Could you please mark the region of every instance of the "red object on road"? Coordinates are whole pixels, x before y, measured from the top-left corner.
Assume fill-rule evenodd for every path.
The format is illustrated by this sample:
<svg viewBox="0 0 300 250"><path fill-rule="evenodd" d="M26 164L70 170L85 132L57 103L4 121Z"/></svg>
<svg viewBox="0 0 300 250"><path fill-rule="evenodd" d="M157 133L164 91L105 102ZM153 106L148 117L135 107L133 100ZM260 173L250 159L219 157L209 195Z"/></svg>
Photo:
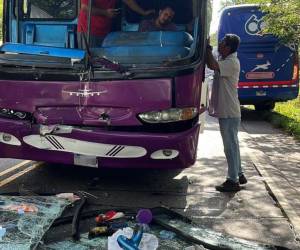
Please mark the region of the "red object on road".
<svg viewBox="0 0 300 250"><path fill-rule="evenodd" d="M123 212L117 212L112 210L110 211L106 212L108 213L98 215L95 220L96 220L97 223L101 223L103 222L112 220L121 218L125 216Z"/></svg>

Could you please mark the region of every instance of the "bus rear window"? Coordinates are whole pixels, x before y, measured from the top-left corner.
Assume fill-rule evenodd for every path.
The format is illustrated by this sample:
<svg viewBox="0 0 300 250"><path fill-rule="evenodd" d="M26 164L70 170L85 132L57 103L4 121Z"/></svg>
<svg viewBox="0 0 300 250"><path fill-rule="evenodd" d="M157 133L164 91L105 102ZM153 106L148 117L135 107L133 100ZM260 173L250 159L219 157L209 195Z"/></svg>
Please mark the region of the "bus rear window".
<svg viewBox="0 0 300 250"><path fill-rule="evenodd" d="M73 19L77 17L77 1L75 0L53 0L49 1L41 0L23 0L23 4L21 7L22 18L25 19L61 19L65 20L68 19Z"/></svg>

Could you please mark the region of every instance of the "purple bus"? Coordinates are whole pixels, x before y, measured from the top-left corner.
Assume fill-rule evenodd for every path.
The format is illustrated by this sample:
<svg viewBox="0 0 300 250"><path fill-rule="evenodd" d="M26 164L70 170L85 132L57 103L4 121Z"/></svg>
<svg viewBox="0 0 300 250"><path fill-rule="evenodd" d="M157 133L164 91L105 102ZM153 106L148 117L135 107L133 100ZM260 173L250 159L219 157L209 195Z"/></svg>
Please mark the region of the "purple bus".
<svg viewBox="0 0 300 250"><path fill-rule="evenodd" d="M175 11L174 21L178 31L138 32L140 17L120 3L121 13L100 47L83 50L77 48L76 33L80 1L68 0L4 0L3 31L3 43L0 50L0 157L23 159L79 165L92 167L123 168L185 168L195 164L199 131L203 128L204 114L207 104L207 89L204 83L204 50L207 37L210 8L209 1L199 0L177 0L169 1ZM138 4L147 9L152 8L158 10L166 1L138 0Z"/></svg>

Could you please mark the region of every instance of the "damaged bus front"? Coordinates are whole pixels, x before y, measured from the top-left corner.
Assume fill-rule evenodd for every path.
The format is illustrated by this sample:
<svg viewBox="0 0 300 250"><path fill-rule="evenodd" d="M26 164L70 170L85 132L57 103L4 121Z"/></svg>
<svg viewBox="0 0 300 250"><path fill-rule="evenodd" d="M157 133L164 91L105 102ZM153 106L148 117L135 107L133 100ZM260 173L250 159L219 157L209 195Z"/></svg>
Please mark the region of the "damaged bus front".
<svg viewBox="0 0 300 250"><path fill-rule="evenodd" d="M176 25L176 31L163 31L139 32L138 28L141 18L131 12L126 5L120 5L121 11L113 28L104 39L101 46L88 48L89 37L86 38L86 50L79 49L77 45L77 26L80 1L66 0L4 0L4 25L3 44L0 49L0 157L37 160L94 167L177 168L189 167L195 162L199 131L203 125L203 118L207 100L203 81L204 63L204 50L208 27L207 22L208 0L169 1L176 13L173 21ZM158 12L164 1L140 1L140 6L147 4ZM92 9L92 0L88 6Z"/></svg>

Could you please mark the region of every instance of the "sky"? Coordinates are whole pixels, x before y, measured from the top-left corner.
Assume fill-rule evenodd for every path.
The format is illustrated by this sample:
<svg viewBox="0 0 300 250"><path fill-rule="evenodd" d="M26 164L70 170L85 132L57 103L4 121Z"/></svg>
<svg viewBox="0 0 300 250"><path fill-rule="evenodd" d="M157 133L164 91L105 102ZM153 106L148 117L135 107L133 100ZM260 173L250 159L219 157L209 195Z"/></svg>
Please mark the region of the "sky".
<svg viewBox="0 0 300 250"><path fill-rule="evenodd" d="M213 5L212 3L213 10L211 26L210 30L210 34L212 34L216 32L218 27L218 23L220 14L220 9L221 3L220 5L221 1L222 0L213 0Z"/></svg>

